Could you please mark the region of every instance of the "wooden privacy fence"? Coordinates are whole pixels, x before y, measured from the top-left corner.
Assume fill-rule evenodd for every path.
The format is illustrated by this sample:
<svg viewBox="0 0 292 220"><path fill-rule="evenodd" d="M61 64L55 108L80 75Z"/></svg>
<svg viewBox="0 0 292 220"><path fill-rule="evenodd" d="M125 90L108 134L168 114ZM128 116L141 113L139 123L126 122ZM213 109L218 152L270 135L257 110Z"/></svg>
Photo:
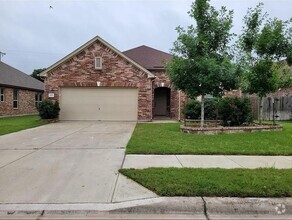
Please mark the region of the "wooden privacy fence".
<svg viewBox="0 0 292 220"><path fill-rule="evenodd" d="M275 103L274 108L274 113L276 116L276 120L291 120L292 118L292 96L283 96L279 97L264 97L263 100L263 120L273 120L273 103ZM257 97L249 97L249 98L251 105L254 119L258 119L259 107L259 98Z"/></svg>

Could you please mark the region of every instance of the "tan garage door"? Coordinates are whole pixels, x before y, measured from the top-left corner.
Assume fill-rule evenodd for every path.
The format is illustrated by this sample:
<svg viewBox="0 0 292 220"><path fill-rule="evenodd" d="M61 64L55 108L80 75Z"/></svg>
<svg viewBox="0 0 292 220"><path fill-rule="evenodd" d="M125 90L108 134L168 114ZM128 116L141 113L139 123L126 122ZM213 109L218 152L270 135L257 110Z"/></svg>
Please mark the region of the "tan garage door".
<svg viewBox="0 0 292 220"><path fill-rule="evenodd" d="M133 88L99 88L94 87L90 88L61 88L60 105L61 110L60 113L60 120L105 120L128 121L137 121L138 98L138 94L137 89Z"/></svg>

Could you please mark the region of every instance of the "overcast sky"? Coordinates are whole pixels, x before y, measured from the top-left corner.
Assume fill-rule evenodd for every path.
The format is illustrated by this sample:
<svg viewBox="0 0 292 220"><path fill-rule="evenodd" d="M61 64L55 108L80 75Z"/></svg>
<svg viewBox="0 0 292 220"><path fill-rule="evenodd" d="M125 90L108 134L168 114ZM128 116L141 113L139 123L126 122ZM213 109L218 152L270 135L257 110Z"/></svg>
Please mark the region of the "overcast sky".
<svg viewBox="0 0 292 220"><path fill-rule="evenodd" d="M145 45L168 52L177 37L177 33L174 28L179 25L186 27L194 22L187 14L190 8L192 0L0 0L0 51L6 53L2 61L28 74L37 68L44 68L49 66L68 54L92 38L98 35L121 51L133 48L141 45ZM259 1L257 0L211 0L211 4L218 8L223 5L230 9L234 10L233 32L239 33L242 26L242 19L246 12L248 7L255 7ZM265 4L264 11L268 12L271 17L276 17L286 20L292 16L292 0L261 0Z"/></svg>

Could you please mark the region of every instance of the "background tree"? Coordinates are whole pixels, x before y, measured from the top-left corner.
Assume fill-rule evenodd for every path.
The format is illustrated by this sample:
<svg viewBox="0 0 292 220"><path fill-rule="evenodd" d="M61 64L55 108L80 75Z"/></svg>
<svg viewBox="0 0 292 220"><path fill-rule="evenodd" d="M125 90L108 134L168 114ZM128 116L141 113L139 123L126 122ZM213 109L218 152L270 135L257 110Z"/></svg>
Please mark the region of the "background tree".
<svg viewBox="0 0 292 220"><path fill-rule="evenodd" d="M242 83L242 88L244 92L255 93L260 97L259 112L259 118L260 124L262 123L263 107L263 99L269 92L274 92L282 85L287 83L287 75L289 78L289 72L281 71L282 68L285 62L280 62L285 58L290 65L292 62L292 53L291 28L288 27L291 21L283 21L277 18L269 19L267 14L262 12L263 3L259 3L254 9L249 8L247 14L243 20L245 25L238 41L240 62L244 68L245 74L244 72Z"/></svg>
<svg viewBox="0 0 292 220"><path fill-rule="evenodd" d="M34 69L33 73L29 76L31 76L36 79L40 81L44 82L44 80L40 78L42 77L38 76L38 74L39 74L45 70L47 69L45 68L41 68L39 69Z"/></svg>
<svg viewBox="0 0 292 220"><path fill-rule="evenodd" d="M201 95L201 127L204 127L204 107L205 95L209 94L214 96L218 96L222 95L225 89L229 90L235 87L237 78L236 75L238 69L231 61L232 58L229 52L228 44L234 35L229 32L232 26L233 11L229 11L223 6L219 11L209 4L209 0L197 0L191 4L191 9L188 13L196 21L196 28L192 24L186 31L181 27L176 28L179 35L173 46L172 50L173 59L168 65L168 71L169 77L175 87L184 92L191 98L195 98Z"/></svg>
<svg viewBox="0 0 292 220"><path fill-rule="evenodd" d="M280 83L279 87L282 88L287 88L292 87L292 65L288 66L286 61L282 62L282 68L281 65L278 71L278 72L280 79Z"/></svg>

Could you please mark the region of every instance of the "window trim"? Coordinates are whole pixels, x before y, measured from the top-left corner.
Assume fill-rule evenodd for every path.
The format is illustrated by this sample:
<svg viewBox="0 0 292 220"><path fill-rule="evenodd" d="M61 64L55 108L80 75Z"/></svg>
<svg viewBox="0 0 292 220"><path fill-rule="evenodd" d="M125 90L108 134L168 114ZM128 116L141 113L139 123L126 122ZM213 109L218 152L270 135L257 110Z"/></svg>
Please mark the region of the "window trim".
<svg viewBox="0 0 292 220"><path fill-rule="evenodd" d="M13 89L13 99L12 106L13 104L13 109L18 109L19 105L19 90L17 89ZM14 93L16 90L17 98L18 99L14 99L15 97L14 98ZM14 107L14 102L18 103L17 104L17 107Z"/></svg>
<svg viewBox="0 0 292 220"><path fill-rule="evenodd" d="M95 69L100 70L102 69L102 57L95 57ZM101 60L100 61L100 66L97 66L97 59Z"/></svg>
<svg viewBox="0 0 292 220"><path fill-rule="evenodd" d="M4 102L5 100L5 91L3 87L0 87L0 102ZM3 100L2 101L2 99L3 99Z"/></svg>
<svg viewBox="0 0 292 220"><path fill-rule="evenodd" d="M43 93L39 92L36 92L35 95L35 106L37 109L40 103L41 101L42 103L42 97Z"/></svg>

